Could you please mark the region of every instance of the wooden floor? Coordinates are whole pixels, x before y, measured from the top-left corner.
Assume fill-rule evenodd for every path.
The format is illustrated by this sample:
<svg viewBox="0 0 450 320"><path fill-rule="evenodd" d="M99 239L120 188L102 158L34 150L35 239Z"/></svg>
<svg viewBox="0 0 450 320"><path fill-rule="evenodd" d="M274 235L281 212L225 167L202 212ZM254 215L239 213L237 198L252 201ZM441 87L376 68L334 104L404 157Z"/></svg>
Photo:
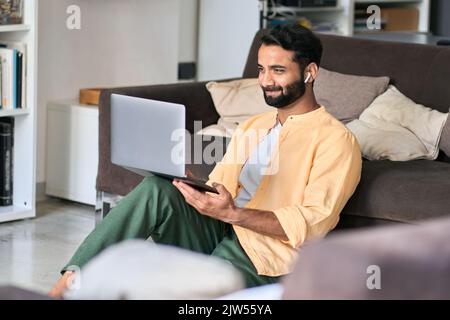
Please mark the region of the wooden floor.
<svg viewBox="0 0 450 320"><path fill-rule="evenodd" d="M50 199L37 203L37 217L33 219L4 223L0 223L0 285L13 285L43 293L47 292L55 281L59 278L59 270L65 265L84 238L93 230L95 223L94 207L57 199Z"/></svg>

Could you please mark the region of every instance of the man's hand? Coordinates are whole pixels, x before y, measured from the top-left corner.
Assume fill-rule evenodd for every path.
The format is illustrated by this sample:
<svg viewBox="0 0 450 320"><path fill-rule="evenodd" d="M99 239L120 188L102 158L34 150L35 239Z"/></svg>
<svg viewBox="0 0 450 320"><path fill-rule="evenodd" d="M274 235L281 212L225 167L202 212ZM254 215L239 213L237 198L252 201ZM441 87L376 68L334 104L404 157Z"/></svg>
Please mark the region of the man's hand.
<svg viewBox="0 0 450 320"><path fill-rule="evenodd" d="M183 195L187 203L196 209L200 213L222 221L228 223L233 223L235 219L235 214L236 208L233 199L231 195L222 184L216 183L212 183L219 193L218 195L212 195L201 192L182 182L177 180L173 180L173 184Z"/></svg>
<svg viewBox="0 0 450 320"><path fill-rule="evenodd" d="M187 203L194 207L200 213L222 221L227 223L236 225L253 230L262 234L267 235L285 241L289 240L287 236L274 213L270 211L242 208L235 207L234 201L231 195L222 184L216 183L212 183L219 193L218 195L211 195L198 191L186 184L180 181L174 180L173 184L183 195Z"/></svg>

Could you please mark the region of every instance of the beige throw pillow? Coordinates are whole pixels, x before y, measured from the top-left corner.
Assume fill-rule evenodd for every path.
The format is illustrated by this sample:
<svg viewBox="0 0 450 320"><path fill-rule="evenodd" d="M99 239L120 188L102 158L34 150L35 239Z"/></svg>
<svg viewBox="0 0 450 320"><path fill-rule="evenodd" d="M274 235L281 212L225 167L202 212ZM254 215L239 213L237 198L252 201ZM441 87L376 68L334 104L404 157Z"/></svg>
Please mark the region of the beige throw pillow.
<svg viewBox="0 0 450 320"><path fill-rule="evenodd" d="M347 123L358 118L363 111L371 104L373 100L387 89L389 82L389 77L375 77L351 75L330 71L320 66L314 86L314 90L318 103L326 108L327 111L343 123Z"/></svg>
<svg viewBox="0 0 450 320"><path fill-rule="evenodd" d="M394 161L405 161L419 159L435 160L438 155L438 145L444 124L447 119L448 115L416 103L404 95L395 87L391 85L387 91L375 99L371 105L363 112L359 118L347 124L348 128L354 133L359 143L364 157L370 160L379 160L388 159Z"/></svg>
<svg viewBox="0 0 450 320"><path fill-rule="evenodd" d="M210 93L216 109L220 116L218 124L205 128L198 133L202 134L223 135L230 136L233 130L242 122L255 115L274 110L274 108L267 105L265 102L262 90L256 78L244 79L223 82L216 82L214 81L206 83L206 87Z"/></svg>

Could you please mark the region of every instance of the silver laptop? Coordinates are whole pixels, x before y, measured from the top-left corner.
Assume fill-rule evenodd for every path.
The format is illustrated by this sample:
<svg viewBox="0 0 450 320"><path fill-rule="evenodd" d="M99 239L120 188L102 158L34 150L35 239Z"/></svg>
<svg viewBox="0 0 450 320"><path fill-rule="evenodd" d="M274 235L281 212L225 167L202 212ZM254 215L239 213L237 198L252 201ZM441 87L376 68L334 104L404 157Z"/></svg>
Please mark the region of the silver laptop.
<svg viewBox="0 0 450 320"><path fill-rule="evenodd" d="M143 176L156 175L172 180L177 179L182 181L201 191L205 191L217 193L216 189L207 185L205 181L186 175L186 162L185 109L184 105L122 95L111 94L111 162Z"/></svg>

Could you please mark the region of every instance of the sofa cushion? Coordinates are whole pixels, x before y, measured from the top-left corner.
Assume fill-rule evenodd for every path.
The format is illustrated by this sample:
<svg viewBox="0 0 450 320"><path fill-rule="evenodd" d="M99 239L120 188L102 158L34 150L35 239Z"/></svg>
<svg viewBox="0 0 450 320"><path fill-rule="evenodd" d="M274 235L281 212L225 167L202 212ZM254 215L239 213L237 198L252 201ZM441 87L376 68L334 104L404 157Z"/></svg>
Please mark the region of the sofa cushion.
<svg viewBox="0 0 450 320"><path fill-rule="evenodd" d="M393 162L388 160L376 161L368 161L363 161L361 181L353 195L341 213L345 215L349 215L383 219L402 222L416 222L420 220L437 217L450 214L450 163L426 160L416 160L404 162Z"/></svg>
<svg viewBox="0 0 450 320"><path fill-rule="evenodd" d="M439 150L438 146L444 124L448 117L448 113L443 113L416 103L404 95L394 86L390 85L388 89L374 100L363 112L358 119L352 121L346 125L355 135L360 145L364 157L370 160L379 160L388 159L394 161L405 161L419 159L435 160L438 156Z"/></svg>
<svg viewBox="0 0 450 320"><path fill-rule="evenodd" d="M450 115L447 119L446 123L444 125L442 132L441 138L439 143L439 147L449 158L450 156Z"/></svg>
<svg viewBox="0 0 450 320"><path fill-rule="evenodd" d="M364 110L371 104L374 99L385 91L389 83L389 77L377 77L359 76L346 74L330 71L322 67L319 71L314 85L314 89L318 103L324 106L328 112L341 121L345 123L357 119Z"/></svg>
<svg viewBox="0 0 450 320"><path fill-rule="evenodd" d="M418 226L410 225L376 228L336 234L325 239L304 246L300 251L296 266L291 274L283 279L282 283L285 289L283 299L450 299L450 248L449 244L450 240L450 216L431 221Z"/></svg>
<svg viewBox="0 0 450 320"><path fill-rule="evenodd" d="M274 108L267 105L264 99L262 90L256 78L249 79L244 79L221 82L212 81L207 83L206 87L210 93L216 109L220 117L218 124L229 130L233 130L242 122L255 115L273 110ZM207 134L209 133L202 129L202 134Z"/></svg>

